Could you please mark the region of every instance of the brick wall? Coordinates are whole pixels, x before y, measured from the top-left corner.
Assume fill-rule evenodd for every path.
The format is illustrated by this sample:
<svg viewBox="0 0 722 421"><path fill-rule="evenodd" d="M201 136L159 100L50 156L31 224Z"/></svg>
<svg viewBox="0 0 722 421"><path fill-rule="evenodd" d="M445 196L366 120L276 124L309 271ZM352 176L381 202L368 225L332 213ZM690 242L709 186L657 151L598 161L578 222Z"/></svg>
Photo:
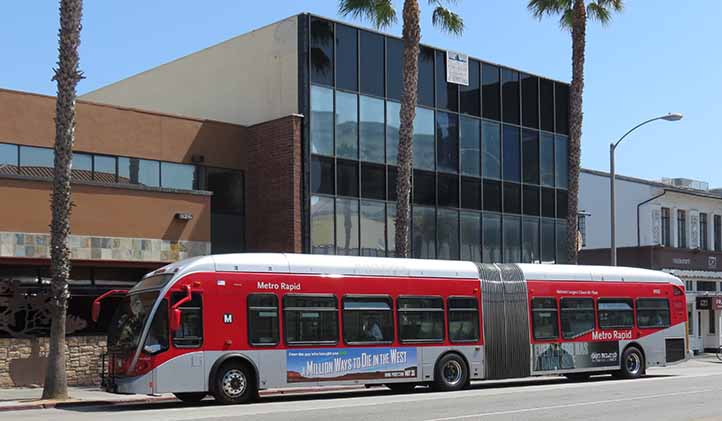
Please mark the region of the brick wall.
<svg viewBox="0 0 722 421"><path fill-rule="evenodd" d="M31 386L42 386L44 382L45 370L47 364L48 338L28 339L6 338L0 338L0 388ZM72 386L83 385L99 385L100 355L106 351L106 336L78 336L66 338L66 368L68 384Z"/></svg>
<svg viewBox="0 0 722 421"><path fill-rule="evenodd" d="M249 252L302 252L301 220L302 198L301 188L302 172L302 151L301 146L302 116L289 116L250 127L247 146L246 197L246 244Z"/></svg>

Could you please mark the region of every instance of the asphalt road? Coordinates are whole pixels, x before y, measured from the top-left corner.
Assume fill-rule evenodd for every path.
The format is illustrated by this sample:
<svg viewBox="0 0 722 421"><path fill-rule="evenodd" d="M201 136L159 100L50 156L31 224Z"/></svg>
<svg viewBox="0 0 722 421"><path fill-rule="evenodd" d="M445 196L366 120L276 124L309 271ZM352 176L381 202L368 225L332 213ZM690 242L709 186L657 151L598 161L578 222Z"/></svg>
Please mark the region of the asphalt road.
<svg viewBox="0 0 722 421"><path fill-rule="evenodd" d="M172 402L102 408L55 409L34 410L0 414L0 419L53 420L227 420L244 419L264 421L309 420L412 420L435 421L476 420L564 420L585 419L598 420L621 419L647 420L722 419L722 364L715 359L693 360L674 367L648 370L648 377L636 380L614 380L609 377L597 377L588 382L574 383L561 378L545 378L521 381L475 382L469 390L447 393L437 393L420 390L412 394L394 394L383 388L370 389L365 391L266 398L255 404L236 406L220 406L209 400L193 405Z"/></svg>

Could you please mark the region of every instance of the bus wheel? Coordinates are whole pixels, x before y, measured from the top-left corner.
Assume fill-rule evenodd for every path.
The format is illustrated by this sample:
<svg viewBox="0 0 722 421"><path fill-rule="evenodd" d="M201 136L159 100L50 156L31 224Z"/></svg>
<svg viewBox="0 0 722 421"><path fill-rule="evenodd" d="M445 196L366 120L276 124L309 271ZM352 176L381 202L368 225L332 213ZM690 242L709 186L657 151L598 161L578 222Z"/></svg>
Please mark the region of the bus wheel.
<svg viewBox="0 0 722 421"><path fill-rule="evenodd" d="M618 377L629 379L640 378L644 372L644 368L645 364L643 355L639 349L635 347L630 347L626 349L622 355L622 360L621 369L618 373Z"/></svg>
<svg viewBox="0 0 722 421"><path fill-rule="evenodd" d="M390 384L385 384L385 386L395 393L409 393L413 392L417 384L413 383L388 383Z"/></svg>
<svg viewBox="0 0 722 421"><path fill-rule="evenodd" d="M589 379L590 375L585 373L568 373L564 375L567 379L573 382L579 382L586 381Z"/></svg>
<svg viewBox="0 0 722 421"><path fill-rule="evenodd" d="M216 400L223 404L238 404L250 402L256 396L255 385L251 374L247 366L235 361L224 364L218 371L214 380L213 394Z"/></svg>
<svg viewBox="0 0 722 421"><path fill-rule="evenodd" d="M181 401L187 403L198 403L207 396L207 392L192 392L188 393L174 393L174 396Z"/></svg>
<svg viewBox="0 0 722 421"><path fill-rule="evenodd" d="M453 391L462 389L468 384L468 370L464 361L458 354L446 354L436 365L435 373L434 388L440 391Z"/></svg>

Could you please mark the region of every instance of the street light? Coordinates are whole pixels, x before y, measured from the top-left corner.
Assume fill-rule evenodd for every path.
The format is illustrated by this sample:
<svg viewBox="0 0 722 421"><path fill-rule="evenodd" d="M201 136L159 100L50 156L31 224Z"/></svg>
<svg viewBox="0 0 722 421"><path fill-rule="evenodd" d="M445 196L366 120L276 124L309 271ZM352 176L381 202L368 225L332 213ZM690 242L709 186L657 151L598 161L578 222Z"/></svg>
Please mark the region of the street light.
<svg viewBox="0 0 722 421"><path fill-rule="evenodd" d="M610 248L611 260L611 266L617 266L616 236L616 219L615 196L615 150L622 140L635 130L642 126L657 120L674 121L678 121L683 118L683 114L679 113L670 113L663 116L656 117L645 121L637 125L624 134L616 143L610 143L610 200L611 232L611 244Z"/></svg>

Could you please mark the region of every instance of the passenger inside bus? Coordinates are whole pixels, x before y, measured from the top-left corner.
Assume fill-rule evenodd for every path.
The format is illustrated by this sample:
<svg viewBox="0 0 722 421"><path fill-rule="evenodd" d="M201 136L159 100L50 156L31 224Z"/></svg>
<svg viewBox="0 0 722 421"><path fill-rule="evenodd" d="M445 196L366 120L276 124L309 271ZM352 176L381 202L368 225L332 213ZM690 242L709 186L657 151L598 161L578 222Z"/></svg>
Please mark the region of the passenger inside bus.
<svg viewBox="0 0 722 421"><path fill-rule="evenodd" d="M379 342L384 340L383 334L378 320L374 318L369 321L365 320L362 329L369 341Z"/></svg>

